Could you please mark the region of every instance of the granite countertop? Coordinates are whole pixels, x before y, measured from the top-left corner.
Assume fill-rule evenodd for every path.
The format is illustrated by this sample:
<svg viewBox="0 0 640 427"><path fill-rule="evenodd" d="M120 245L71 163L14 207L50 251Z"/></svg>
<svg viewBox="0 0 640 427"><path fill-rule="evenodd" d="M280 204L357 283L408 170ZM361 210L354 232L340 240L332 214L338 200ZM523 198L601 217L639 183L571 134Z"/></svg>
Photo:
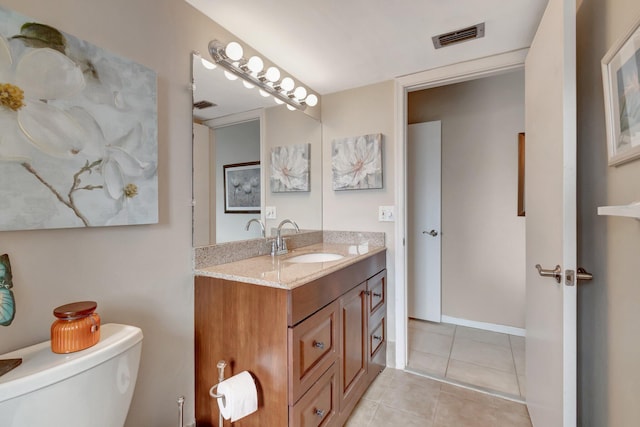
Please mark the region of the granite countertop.
<svg viewBox="0 0 640 427"><path fill-rule="evenodd" d="M287 254L273 257L268 255L249 258L239 261L202 268L195 270L195 276L204 276L285 289L292 289L350 265L385 250L383 246L338 244L334 243L318 243L293 250ZM326 262L300 263L286 261L301 254L314 253L329 253L343 255L342 259Z"/></svg>

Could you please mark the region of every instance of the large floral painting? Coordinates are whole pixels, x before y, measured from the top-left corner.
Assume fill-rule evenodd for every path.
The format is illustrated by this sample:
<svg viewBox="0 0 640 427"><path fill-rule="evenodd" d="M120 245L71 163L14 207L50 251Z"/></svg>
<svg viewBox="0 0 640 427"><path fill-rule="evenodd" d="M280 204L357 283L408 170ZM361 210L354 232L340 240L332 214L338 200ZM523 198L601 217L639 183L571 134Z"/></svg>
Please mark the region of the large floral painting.
<svg viewBox="0 0 640 427"><path fill-rule="evenodd" d="M296 144L292 145L275 147L271 149L271 171L270 186L272 192L303 192L310 191L309 181L310 169L309 162L310 144Z"/></svg>
<svg viewBox="0 0 640 427"><path fill-rule="evenodd" d="M158 217L156 74L149 69L56 29L0 7L0 175L0 230L82 227L157 223Z"/></svg>
<svg viewBox="0 0 640 427"><path fill-rule="evenodd" d="M332 145L332 156L333 190L364 189L377 189L382 188L382 134L370 134L354 137L350 137L333 140Z"/></svg>

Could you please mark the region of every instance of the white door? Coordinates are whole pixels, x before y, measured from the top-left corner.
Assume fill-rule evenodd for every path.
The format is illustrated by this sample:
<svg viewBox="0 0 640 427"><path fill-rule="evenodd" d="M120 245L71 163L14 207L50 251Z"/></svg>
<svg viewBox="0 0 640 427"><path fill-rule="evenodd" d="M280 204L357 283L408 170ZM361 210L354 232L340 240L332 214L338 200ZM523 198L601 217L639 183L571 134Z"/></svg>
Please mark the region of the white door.
<svg viewBox="0 0 640 427"><path fill-rule="evenodd" d="M408 317L437 322L441 321L441 121L434 121L409 125L407 136L407 223L408 287Z"/></svg>
<svg viewBox="0 0 640 427"><path fill-rule="evenodd" d="M534 427L576 427L576 285L569 286L564 273L568 270L576 271L576 131L575 0L550 0L525 62L526 200L526 279L527 295L526 335L526 400ZM541 277L535 264L548 271L560 266L560 284L552 277Z"/></svg>

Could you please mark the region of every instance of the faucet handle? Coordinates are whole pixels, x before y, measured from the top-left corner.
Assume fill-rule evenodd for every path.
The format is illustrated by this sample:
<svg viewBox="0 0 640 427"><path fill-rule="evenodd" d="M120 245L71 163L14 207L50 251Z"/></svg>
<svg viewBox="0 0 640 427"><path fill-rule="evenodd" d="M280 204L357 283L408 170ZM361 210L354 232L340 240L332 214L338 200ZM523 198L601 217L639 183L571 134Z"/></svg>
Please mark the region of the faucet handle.
<svg viewBox="0 0 640 427"><path fill-rule="evenodd" d="M280 250L280 252L285 253L288 251L287 244L287 240L289 239L283 238L282 239Z"/></svg>

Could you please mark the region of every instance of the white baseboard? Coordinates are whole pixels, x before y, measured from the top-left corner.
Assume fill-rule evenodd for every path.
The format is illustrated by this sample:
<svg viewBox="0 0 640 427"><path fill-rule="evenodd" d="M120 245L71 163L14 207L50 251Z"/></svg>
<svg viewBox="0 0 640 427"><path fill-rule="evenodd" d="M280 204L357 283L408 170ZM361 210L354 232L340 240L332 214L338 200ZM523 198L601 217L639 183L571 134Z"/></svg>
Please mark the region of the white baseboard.
<svg viewBox="0 0 640 427"><path fill-rule="evenodd" d="M526 336L526 330L522 328L483 322L474 321L465 319L458 318L442 315L440 320L444 323L446 323L463 326L495 332L504 333L517 336Z"/></svg>

